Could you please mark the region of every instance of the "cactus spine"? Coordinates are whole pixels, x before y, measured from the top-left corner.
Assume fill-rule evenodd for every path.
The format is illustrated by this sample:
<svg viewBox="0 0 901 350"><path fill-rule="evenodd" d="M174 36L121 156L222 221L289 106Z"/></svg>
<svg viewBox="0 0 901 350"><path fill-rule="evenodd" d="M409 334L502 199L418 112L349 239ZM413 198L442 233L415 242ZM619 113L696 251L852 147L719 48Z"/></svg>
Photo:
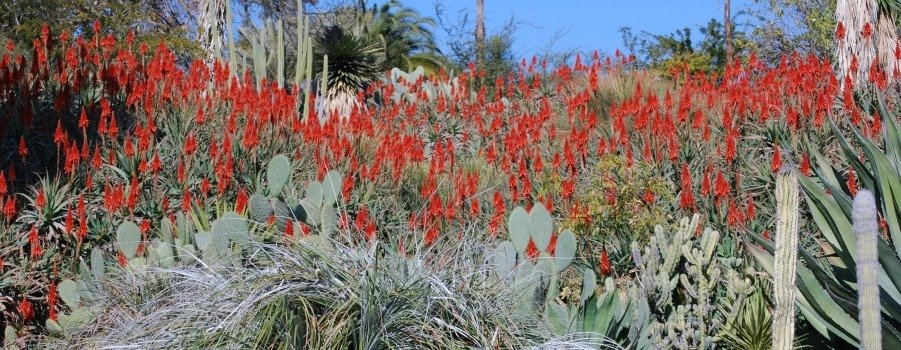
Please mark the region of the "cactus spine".
<svg viewBox="0 0 901 350"><path fill-rule="evenodd" d="M792 348L794 337L794 314L795 290L798 248L799 204L799 185L797 175L790 167L783 167L778 173L776 181L776 209L777 213L775 243L775 269L773 278L774 300L775 307L772 326L773 350L787 350Z"/></svg>
<svg viewBox="0 0 901 350"><path fill-rule="evenodd" d="M860 333L860 348L866 350L881 350L881 319L880 288L878 278L879 268L877 244L878 240L877 211L873 194L867 190L861 190L854 199L853 206L853 229L855 233L857 244L857 262L856 269L858 289L858 298Z"/></svg>

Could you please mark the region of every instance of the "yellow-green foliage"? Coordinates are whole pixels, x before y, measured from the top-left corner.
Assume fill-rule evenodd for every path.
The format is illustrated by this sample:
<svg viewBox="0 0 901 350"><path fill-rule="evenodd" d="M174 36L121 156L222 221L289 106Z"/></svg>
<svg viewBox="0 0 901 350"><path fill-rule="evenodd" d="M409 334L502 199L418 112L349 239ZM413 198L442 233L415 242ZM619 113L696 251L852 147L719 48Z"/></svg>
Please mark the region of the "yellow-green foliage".
<svg viewBox="0 0 901 350"><path fill-rule="evenodd" d="M654 202L667 202L672 200L674 195L670 186L654 168L646 164L634 163L629 167L626 160L620 156L608 155L601 158L591 171L591 182L577 188L574 195L575 204L581 208L577 212L583 215L572 215L564 221L563 226L571 230L578 235L588 239L601 238L612 235L621 236L640 240L653 230L654 226L667 223L667 207L660 205L653 205ZM560 189L559 179L552 179L552 183ZM649 192L653 197L652 202L647 202Z"/></svg>

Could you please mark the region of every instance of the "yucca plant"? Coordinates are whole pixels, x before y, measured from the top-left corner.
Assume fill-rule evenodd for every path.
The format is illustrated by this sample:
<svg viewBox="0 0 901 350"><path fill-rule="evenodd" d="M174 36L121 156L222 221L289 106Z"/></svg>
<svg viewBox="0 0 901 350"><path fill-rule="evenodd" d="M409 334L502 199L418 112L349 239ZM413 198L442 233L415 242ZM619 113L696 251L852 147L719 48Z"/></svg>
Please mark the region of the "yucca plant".
<svg viewBox="0 0 901 350"><path fill-rule="evenodd" d="M337 112L340 117L344 118L349 114L356 102L356 93L364 88L377 78L383 67L383 52L378 43L370 42L366 37L349 32L338 26L332 26L325 29L318 39L318 49L320 54L327 57L322 58L327 64L327 68L320 73L320 80L326 82L325 91L319 91L325 97L323 109L326 113Z"/></svg>
<svg viewBox="0 0 901 350"><path fill-rule="evenodd" d="M800 249L802 261L798 263L797 305L811 326L829 340L846 342L856 347L860 346L858 315L858 282L856 268L862 258L858 253L852 217L852 193L859 191L854 183L850 184L843 180L840 170L812 148L817 164L814 177L800 177L800 181L811 216L822 235L817 239L825 258L819 260L810 249ZM853 139L865 155L861 158L838 128L833 128L846 160L859 179L860 189L872 192L880 220L881 232L877 245L879 267L878 278L881 292L882 342L885 348L901 348L901 261L898 254L901 240L901 174L901 135L895 118L880 101L881 114L884 118L883 147L878 147L860 131L852 128ZM773 272L773 242L751 232L750 236L761 246L749 244L749 250L769 273Z"/></svg>

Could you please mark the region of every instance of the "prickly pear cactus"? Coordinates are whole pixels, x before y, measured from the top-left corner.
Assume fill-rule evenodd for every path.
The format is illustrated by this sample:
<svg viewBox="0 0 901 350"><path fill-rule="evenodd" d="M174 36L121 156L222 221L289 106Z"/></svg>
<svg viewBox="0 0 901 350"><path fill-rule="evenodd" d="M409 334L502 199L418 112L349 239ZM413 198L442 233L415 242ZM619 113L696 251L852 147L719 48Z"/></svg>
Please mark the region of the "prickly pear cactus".
<svg viewBox="0 0 901 350"><path fill-rule="evenodd" d="M120 250L127 259L132 259L136 256L138 247L141 242L141 235L139 227L134 222L124 222L117 227L116 236L116 241L118 249Z"/></svg>
<svg viewBox="0 0 901 350"><path fill-rule="evenodd" d="M285 155L279 155L272 158L269 162L267 168L267 177L268 195L271 197L276 197L281 193L290 178L291 170L291 162Z"/></svg>
<svg viewBox="0 0 901 350"><path fill-rule="evenodd" d="M287 208L282 209L286 215L293 215L297 220L301 220L313 227L318 229L319 233L327 237L337 231L338 213L336 206L341 197L343 180L343 175L336 171L329 171L324 178L322 182L316 181L311 181L308 185L305 192L305 196L294 210Z"/></svg>
<svg viewBox="0 0 901 350"><path fill-rule="evenodd" d="M540 203L536 203L530 212L521 206L513 209L508 217L507 226L509 241L503 241L496 248L492 257L492 264L498 277L507 280L520 293L525 305L530 305L530 312L538 312L543 314L554 324L568 324L577 313L569 313L568 306L555 302L561 288L560 274L571 265L576 256L577 244L575 235L567 230L557 234L555 245L551 246L553 235L553 219L549 211ZM587 277L584 283L593 291L596 281L592 271L591 277ZM529 258L529 254L534 254L534 262ZM534 246L534 251L529 251L530 246Z"/></svg>
<svg viewBox="0 0 901 350"><path fill-rule="evenodd" d="M536 203L529 213L521 205L512 210L508 219L508 232L510 239L517 251L521 254L525 252L531 240L538 249L545 249L550 242L553 231L553 220L548 210L540 203Z"/></svg>

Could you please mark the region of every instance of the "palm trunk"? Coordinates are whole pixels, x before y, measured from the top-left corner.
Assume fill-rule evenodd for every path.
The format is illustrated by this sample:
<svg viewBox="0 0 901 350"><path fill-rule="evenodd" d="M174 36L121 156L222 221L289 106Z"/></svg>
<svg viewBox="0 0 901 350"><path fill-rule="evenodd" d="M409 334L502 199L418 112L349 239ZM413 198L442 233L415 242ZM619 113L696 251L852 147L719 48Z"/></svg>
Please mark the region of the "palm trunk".
<svg viewBox="0 0 901 350"><path fill-rule="evenodd" d="M725 44L726 56L726 63L727 65L732 62L733 56L732 28L731 17L731 11L730 0L725 0L724 7L724 23L723 21L724 29Z"/></svg>
<svg viewBox="0 0 901 350"><path fill-rule="evenodd" d="M838 36L835 56L839 77L842 82L842 89L847 88L845 79L850 77L850 82L856 86L866 86L868 79L868 69L876 55L873 34L865 35L865 28L869 27L871 32L875 32L877 6L874 0L838 0L836 10L837 34L843 34L843 38Z"/></svg>
<svg viewBox="0 0 901 350"><path fill-rule="evenodd" d="M484 60L485 40L484 6L484 0L476 0L476 26L475 30L476 60L477 64L482 65Z"/></svg>
<svg viewBox="0 0 901 350"><path fill-rule="evenodd" d="M895 24L894 17L889 11L883 9L878 16L878 22L876 26L876 36L875 40L877 55L882 68L888 76L889 81L894 81L895 71L901 69L898 65L898 61L895 56L895 51L898 44L897 28Z"/></svg>

